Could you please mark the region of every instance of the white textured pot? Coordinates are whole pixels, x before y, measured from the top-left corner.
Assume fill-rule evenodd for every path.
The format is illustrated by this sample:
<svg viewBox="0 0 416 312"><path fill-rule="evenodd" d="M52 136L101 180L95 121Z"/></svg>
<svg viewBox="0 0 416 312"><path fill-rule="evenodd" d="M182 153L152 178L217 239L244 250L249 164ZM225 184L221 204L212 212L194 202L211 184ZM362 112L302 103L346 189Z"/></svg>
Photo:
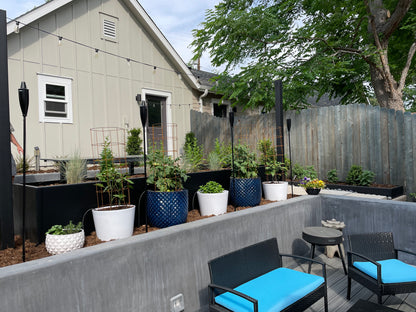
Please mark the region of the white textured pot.
<svg viewBox="0 0 416 312"><path fill-rule="evenodd" d="M111 208L117 208L119 209L105 210L110 208L109 206L92 209L93 216L96 233L98 238L103 241L108 241L117 239L126 238L132 236L134 227L135 205L124 205L122 206L112 206ZM126 208L120 208L118 207L128 207Z"/></svg>
<svg viewBox="0 0 416 312"><path fill-rule="evenodd" d="M84 247L85 237L84 230L79 231L81 232L70 234L60 235L46 234L45 246L48 252L53 255L60 254Z"/></svg>
<svg viewBox="0 0 416 312"><path fill-rule="evenodd" d="M198 191L197 193L199 204L201 216L218 215L223 214L227 212L228 196L229 191L225 190L221 193L202 193Z"/></svg>
<svg viewBox="0 0 416 312"><path fill-rule="evenodd" d="M264 199L274 201L279 201L286 200L287 196L288 182L278 181L274 181L274 183L270 182L263 182Z"/></svg>

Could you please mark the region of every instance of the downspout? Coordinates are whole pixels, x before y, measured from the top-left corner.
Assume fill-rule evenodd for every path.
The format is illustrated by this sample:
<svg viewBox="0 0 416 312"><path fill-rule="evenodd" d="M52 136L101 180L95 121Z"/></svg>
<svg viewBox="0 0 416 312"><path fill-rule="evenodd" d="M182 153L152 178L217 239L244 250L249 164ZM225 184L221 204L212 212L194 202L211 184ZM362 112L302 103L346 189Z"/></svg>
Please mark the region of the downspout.
<svg viewBox="0 0 416 312"><path fill-rule="evenodd" d="M205 89L203 94L200 96L198 101L200 106L200 111L202 114L203 110L203 101L202 99L208 95L209 90L207 89Z"/></svg>

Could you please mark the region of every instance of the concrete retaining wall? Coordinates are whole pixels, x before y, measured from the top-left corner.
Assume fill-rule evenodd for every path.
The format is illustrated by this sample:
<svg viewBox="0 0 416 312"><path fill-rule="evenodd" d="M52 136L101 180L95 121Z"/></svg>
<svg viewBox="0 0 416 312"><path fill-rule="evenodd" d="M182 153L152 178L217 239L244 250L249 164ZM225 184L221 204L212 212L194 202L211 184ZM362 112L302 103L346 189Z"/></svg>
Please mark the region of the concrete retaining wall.
<svg viewBox="0 0 416 312"><path fill-rule="evenodd" d="M416 212L411 203L403 203L387 201L355 199L332 196L305 196L283 202L271 204L177 226L122 240L107 243L75 251L68 254L51 257L0 269L0 298L1 310L11 312L24 311L43 312L63 310L68 311L124 311L154 311L159 312L170 311L170 298L180 293L184 295L185 311L206 311L208 302L207 289L209 278L207 263L210 259L234 250L271 237L277 237L281 251L286 253L307 254L310 246L301 239L302 229L306 226L319 225L322 218L335 218L345 220L348 231L356 232L371 229L389 230L388 220L378 214L379 210L391 217L397 215L402 225L394 225L393 230L398 231L400 239L407 239L413 246L415 237L413 227ZM374 225L369 229L368 223L360 220L364 218ZM381 222L382 226L376 226L376 222ZM403 219L406 214L412 217Z"/></svg>

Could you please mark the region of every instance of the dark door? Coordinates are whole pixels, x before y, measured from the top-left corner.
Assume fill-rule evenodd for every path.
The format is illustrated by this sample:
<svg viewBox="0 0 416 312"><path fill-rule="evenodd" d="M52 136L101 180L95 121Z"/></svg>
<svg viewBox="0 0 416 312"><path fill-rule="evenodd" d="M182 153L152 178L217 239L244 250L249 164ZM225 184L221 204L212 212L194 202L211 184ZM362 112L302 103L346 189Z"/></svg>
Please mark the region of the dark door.
<svg viewBox="0 0 416 312"><path fill-rule="evenodd" d="M147 140L149 149L152 146L158 148L162 143L166 151L168 147L167 144L167 137L166 114L166 98L164 97L150 95L146 95L146 99L148 106L148 135Z"/></svg>

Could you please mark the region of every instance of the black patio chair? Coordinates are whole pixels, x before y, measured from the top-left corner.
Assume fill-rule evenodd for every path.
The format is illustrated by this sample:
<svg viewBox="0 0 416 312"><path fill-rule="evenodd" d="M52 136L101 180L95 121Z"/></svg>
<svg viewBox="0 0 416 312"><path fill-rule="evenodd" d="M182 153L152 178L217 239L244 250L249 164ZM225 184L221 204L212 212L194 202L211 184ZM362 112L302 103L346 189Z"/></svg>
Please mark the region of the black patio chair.
<svg viewBox="0 0 416 312"><path fill-rule="evenodd" d="M376 294L378 297L378 303L382 305L382 296L414 292L416 291L416 268L399 260L398 259L398 251L416 256L416 253L400 249L394 248L393 233L387 232L379 233L357 234L349 236L348 267L348 279L347 298L349 301L351 294L351 279L353 279Z"/></svg>
<svg viewBox="0 0 416 312"><path fill-rule="evenodd" d="M249 311L302 311L323 297L326 312L328 311L327 292L327 286L325 264L305 257L280 254L276 238L272 238L230 253L209 261L209 267L211 283L208 287L209 291L209 305L210 311L234 311L238 312ZM311 261L322 265L322 276L310 274L282 267L282 256Z"/></svg>

